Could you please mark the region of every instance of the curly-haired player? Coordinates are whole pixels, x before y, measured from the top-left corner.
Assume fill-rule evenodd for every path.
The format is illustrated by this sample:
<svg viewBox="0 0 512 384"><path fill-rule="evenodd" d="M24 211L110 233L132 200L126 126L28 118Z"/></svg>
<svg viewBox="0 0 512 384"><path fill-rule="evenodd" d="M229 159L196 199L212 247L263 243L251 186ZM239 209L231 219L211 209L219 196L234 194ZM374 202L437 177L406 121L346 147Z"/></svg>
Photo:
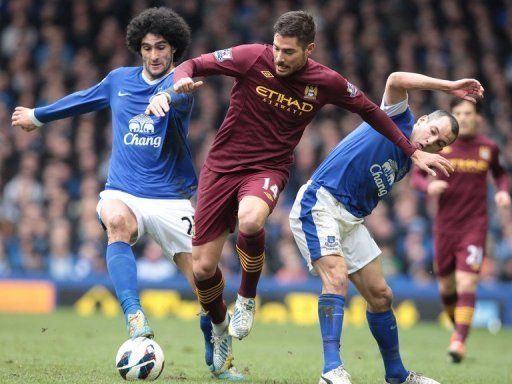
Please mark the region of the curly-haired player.
<svg viewBox="0 0 512 384"><path fill-rule="evenodd" d="M175 98L169 114L162 118L148 116L144 112L150 98L161 90L171 87L174 82L174 66L186 50L190 41L190 29L185 20L169 8L149 8L132 19L127 28L127 44L130 49L140 55L143 63L142 67L124 67L113 70L99 83L88 89L71 94L45 107L31 109L18 106L12 116L12 124L29 132L48 122L110 107L112 112L113 142L108 178L97 207L98 216L108 235L106 258L109 274L125 316L130 337L153 337L153 331L149 326L141 306L137 286L137 271L132 246L144 233L148 233L161 247L166 255L183 273L194 287L191 257L191 239L194 211L189 199L196 191L197 181L188 144L186 139L193 101L192 96L184 94ZM205 336L206 352L205 357L208 365L212 366L211 321L204 315L201 320L201 327ZM237 380L242 377L232 367L217 378Z"/></svg>

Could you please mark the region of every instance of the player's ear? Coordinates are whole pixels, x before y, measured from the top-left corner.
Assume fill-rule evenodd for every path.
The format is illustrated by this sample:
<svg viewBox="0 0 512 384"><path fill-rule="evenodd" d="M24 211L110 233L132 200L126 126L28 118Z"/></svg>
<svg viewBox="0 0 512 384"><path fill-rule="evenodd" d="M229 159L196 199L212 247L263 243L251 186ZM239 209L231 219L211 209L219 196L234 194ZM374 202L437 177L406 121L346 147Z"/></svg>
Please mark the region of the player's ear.
<svg viewBox="0 0 512 384"><path fill-rule="evenodd" d="M420 117L417 122L421 124L423 124L427 122L428 118L428 116L426 115L424 115Z"/></svg>
<svg viewBox="0 0 512 384"><path fill-rule="evenodd" d="M309 56L311 55L316 46L315 43L311 43L307 45L305 51L306 51L306 55Z"/></svg>

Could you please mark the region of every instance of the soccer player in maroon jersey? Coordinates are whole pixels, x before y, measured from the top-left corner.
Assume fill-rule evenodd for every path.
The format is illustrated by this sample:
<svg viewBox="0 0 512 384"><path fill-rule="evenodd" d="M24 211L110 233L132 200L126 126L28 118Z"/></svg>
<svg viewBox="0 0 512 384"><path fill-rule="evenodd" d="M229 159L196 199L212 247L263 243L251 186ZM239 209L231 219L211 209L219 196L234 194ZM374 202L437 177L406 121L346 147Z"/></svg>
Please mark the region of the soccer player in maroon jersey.
<svg viewBox="0 0 512 384"><path fill-rule="evenodd" d="M210 53L187 61L176 68L174 87L153 98L146 112L161 116L168 112L174 92L192 92L203 83L191 80L195 76L225 75L235 77L228 112L218 132L200 175L193 245L193 268L198 296L204 310L211 315L214 330L214 375L229 369L232 360L231 337L243 338L248 335L253 323L256 289L264 261L265 221L275 207L280 193L286 184L294 150L306 127L325 104L333 104L359 114L363 119L398 146L421 168L430 173L436 173L429 167L436 167L448 176L452 166L443 157L417 150L386 114L341 75L309 58L314 48L315 25L312 16L302 11L292 11L281 15L274 26L274 45L255 44L243 45ZM223 298L224 281L218 264L223 246L229 233L234 231L237 219L239 224L236 249L239 255L242 268L242 278L231 322Z"/></svg>
<svg viewBox="0 0 512 384"><path fill-rule="evenodd" d="M458 99L451 101L451 112L459 122L459 138L451 145L447 147L440 153L452 162L455 172L449 179L440 174L437 178L428 178L426 174L418 169L413 170L412 185L438 201L437 213L434 222L435 255L434 267L438 280L441 298L445 311L455 326L449 345L448 352L452 362L459 363L465 355L465 341L468 335L474 312L477 284L485 250L488 223L487 206L487 178L489 172L493 176L496 186L495 202L498 208L509 207L511 203L508 176L499 161L499 148L493 141L478 132L478 123L480 119L480 104Z"/></svg>

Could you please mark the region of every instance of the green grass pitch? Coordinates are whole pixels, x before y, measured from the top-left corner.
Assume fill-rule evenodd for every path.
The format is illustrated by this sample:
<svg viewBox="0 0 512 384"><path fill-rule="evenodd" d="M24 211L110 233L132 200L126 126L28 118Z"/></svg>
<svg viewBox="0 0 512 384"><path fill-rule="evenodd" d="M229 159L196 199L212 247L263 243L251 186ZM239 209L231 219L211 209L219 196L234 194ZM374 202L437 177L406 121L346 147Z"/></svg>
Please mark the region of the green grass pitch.
<svg viewBox="0 0 512 384"><path fill-rule="evenodd" d="M95 383L123 383L114 366L115 353L123 341L127 338L122 317L108 318L98 315L91 317L80 317L71 311L61 310L51 315L16 315L0 314L0 383L38 383ZM506 329L493 336L486 330L477 329L472 332L468 346L469 352L466 360L460 365L451 365L446 362L445 350L450 333L434 324L424 324L400 331L402 356L407 368L425 373L443 383L458 384L480 383L493 384L512 383L512 329ZM303 327L288 325L272 325L256 323L251 335L243 341L234 340L235 363L245 374L247 383L317 383L322 363L319 331L316 326ZM168 383L216 383L220 381L211 379L204 364L202 337L197 322L168 318L159 320L150 318L156 337L166 356L166 367L157 382ZM368 329L350 326L343 329L342 354L347 370L351 373L354 384L383 383L383 368L377 346Z"/></svg>

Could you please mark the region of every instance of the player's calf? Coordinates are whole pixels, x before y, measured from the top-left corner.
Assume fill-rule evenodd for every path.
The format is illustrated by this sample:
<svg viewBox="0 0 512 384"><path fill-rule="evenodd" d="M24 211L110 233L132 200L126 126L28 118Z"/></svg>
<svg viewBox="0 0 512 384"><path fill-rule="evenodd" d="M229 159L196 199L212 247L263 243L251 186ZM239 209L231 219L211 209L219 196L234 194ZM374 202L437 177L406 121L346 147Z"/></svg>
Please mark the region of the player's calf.
<svg viewBox="0 0 512 384"><path fill-rule="evenodd" d="M238 295L235 305L233 315L229 323L228 331L230 336L238 338L240 340L247 336L250 332L252 328L254 319L255 309L255 300L252 298L246 298Z"/></svg>

